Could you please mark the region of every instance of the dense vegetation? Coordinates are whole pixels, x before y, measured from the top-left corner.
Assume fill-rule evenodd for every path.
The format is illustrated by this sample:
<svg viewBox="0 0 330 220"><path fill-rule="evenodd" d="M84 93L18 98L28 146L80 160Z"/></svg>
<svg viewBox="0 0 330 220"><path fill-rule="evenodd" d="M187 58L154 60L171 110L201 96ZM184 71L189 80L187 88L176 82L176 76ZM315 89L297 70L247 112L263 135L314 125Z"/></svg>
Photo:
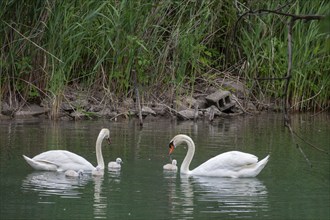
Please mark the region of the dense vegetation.
<svg viewBox="0 0 330 220"><path fill-rule="evenodd" d="M144 101L156 96L174 98L177 92L193 93L196 84L219 86L222 79L227 78L243 81L252 92L251 98L260 103L279 102L283 96L284 80L267 80L267 78L284 77L287 71L287 25L289 18L277 14L262 13L239 17L249 10L268 9L274 10L281 5L281 11L294 14L311 14L326 15L330 10L329 1L286 1L233 0L175 1L162 0L158 1L124 1L105 0L95 1L75 0L71 1L37 0L3 0L0 4L0 48L1 52L0 75L0 100L11 103L15 100L33 102L39 102L46 97L50 99L54 109L58 108L66 88L82 88L92 91L102 91L110 97L128 97L134 95L134 71ZM315 111L329 108L330 86L329 31L327 24L329 17L320 21L296 22L293 31L293 61L292 78L289 87L289 99L294 110L305 111Z"/></svg>

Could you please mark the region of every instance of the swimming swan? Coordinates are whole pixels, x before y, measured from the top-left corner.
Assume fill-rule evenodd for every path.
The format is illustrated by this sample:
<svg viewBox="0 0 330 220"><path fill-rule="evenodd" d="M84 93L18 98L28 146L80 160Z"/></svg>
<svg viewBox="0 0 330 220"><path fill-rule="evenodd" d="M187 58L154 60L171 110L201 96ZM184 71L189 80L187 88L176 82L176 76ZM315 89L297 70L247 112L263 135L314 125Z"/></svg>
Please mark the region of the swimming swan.
<svg viewBox="0 0 330 220"><path fill-rule="evenodd" d="M121 168L121 163L123 163L121 158L117 158L115 162L113 161L109 162L108 165L108 169L111 170L120 170Z"/></svg>
<svg viewBox="0 0 330 220"><path fill-rule="evenodd" d="M93 170L92 171L92 176L103 176L104 174L104 169L103 169L99 166L98 166Z"/></svg>
<svg viewBox="0 0 330 220"><path fill-rule="evenodd" d="M74 153L64 150L51 150L42 153L32 158L32 159L24 155L23 156L27 163L33 168L37 170L56 171L76 170L75 171L81 170L89 172L96 169L92 164L82 157ZM104 162L101 147L104 138L109 140L110 136L109 129L103 128L100 132L97 139L96 144L96 153L97 163L100 168L104 170Z"/></svg>
<svg viewBox="0 0 330 220"><path fill-rule="evenodd" d="M169 154L171 155L176 146L184 142L188 145L188 151L181 166L180 171L182 174L195 175L205 176L224 177L230 177L234 178L243 177L254 177L258 175L268 162L269 155L262 160L258 162L258 158L254 155L237 151L231 151L220 154L208 160L193 170L189 170L189 166L194 155L195 150L195 146L193 141L188 135L179 134L174 137L171 141L169 145Z"/></svg>
<svg viewBox="0 0 330 220"><path fill-rule="evenodd" d="M77 172L73 170L66 170L68 171L64 171L66 172L64 173L66 177L77 177L81 178L83 175L83 170L78 170L78 172Z"/></svg>
<svg viewBox="0 0 330 220"><path fill-rule="evenodd" d="M169 171L177 171L177 160L173 159L171 164L169 163L164 165L163 168L164 170Z"/></svg>

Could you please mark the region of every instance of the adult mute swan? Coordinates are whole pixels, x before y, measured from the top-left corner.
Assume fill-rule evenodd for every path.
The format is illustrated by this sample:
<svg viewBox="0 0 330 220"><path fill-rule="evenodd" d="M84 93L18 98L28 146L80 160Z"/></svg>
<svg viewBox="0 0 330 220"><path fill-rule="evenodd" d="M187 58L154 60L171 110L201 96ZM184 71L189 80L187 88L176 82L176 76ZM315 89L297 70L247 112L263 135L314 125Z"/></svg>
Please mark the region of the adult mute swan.
<svg viewBox="0 0 330 220"><path fill-rule="evenodd" d="M194 169L189 171L189 166L194 155L195 150L195 146L193 141L188 135L179 134L174 137L171 141L169 145L169 154L171 155L176 146L182 143L186 143L188 147L188 151L181 166L180 171L183 174L204 176L225 177L230 177L234 178L243 177L254 177L258 175L268 162L269 155L262 160L258 162L258 158L254 155L237 151L231 151L220 154L208 160Z"/></svg>
<svg viewBox="0 0 330 220"><path fill-rule="evenodd" d="M177 160L173 159L172 162L172 163L165 164L163 167L164 170L169 171L177 171Z"/></svg>
<svg viewBox="0 0 330 220"><path fill-rule="evenodd" d="M33 168L37 170L56 171L76 170L75 171L81 170L89 172L96 169L92 164L82 157L74 153L64 150L51 150L42 153L32 158L32 159L24 155L23 156L27 163ZM108 129L104 128L100 131L96 143L96 155L98 167L100 167L100 169L104 169L104 162L102 153L101 149L101 145L104 139L110 140L110 133Z"/></svg>
<svg viewBox="0 0 330 220"><path fill-rule="evenodd" d="M120 170L121 168L121 163L123 163L121 158L117 158L116 161L112 161L108 163L108 169L111 170Z"/></svg>

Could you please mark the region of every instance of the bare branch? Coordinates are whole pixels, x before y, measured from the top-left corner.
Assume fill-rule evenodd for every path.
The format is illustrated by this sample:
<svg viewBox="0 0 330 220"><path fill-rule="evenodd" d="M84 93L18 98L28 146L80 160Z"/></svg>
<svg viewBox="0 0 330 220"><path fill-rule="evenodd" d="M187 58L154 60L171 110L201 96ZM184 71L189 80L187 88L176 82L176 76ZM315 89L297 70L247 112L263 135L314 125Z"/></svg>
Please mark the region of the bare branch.
<svg viewBox="0 0 330 220"><path fill-rule="evenodd" d="M260 9L255 11L250 11L249 14L255 14L265 12L276 14L288 17L290 17L295 20L307 20L305 21L314 20L320 20L325 18L325 16L323 15L299 15L288 13L281 12L277 10Z"/></svg>
<svg viewBox="0 0 330 220"><path fill-rule="evenodd" d="M288 128L290 132L292 139L301 153L304 157L309 166L312 167L312 165L310 161L304 152L295 139L296 137L303 141L303 142L324 153L329 154L328 152L322 149L317 147L310 143L306 141L301 137L292 129L291 124L290 115L288 111L290 109L289 96L289 92L288 92L290 81L292 77L292 33L294 24L296 20L303 20L307 21L314 20L320 20L326 17L322 15L298 15L289 13L281 12L281 9L288 5L288 4L280 7L274 10L263 9L255 10L256 11L250 10L241 15L235 23L233 35L233 39L235 39L238 24L241 19L245 16L251 14L259 14L265 12L287 17L290 18L287 25L288 31L287 39L288 47L288 63L287 72L285 77L269 78L256 78L255 81L264 80L286 80L285 84L283 108L284 120L284 126Z"/></svg>
<svg viewBox="0 0 330 220"><path fill-rule="evenodd" d="M284 120L285 126L291 125L290 124L290 117L288 113L289 103L289 97L288 90L291 77L292 63L292 30L294 23L294 19L291 19L289 23L288 24L288 38L287 36L288 42L288 65L286 79L285 90L284 95L285 93L284 107L283 105L284 115Z"/></svg>

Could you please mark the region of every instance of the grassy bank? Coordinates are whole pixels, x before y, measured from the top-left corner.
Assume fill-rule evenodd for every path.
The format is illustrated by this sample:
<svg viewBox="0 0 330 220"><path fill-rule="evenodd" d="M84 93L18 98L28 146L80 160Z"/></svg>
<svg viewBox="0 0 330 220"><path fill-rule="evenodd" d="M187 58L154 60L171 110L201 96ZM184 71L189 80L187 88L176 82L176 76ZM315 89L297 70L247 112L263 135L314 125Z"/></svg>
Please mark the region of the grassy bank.
<svg viewBox="0 0 330 220"><path fill-rule="evenodd" d="M101 90L110 96L123 97L130 97L134 95L134 84L133 69L137 74L137 84L142 94L142 100L147 100L153 97L162 97L166 93L167 98L174 99L183 86L186 94L193 93L196 83L202 83L208 86L217 85L220 78L229 78L243 80L252 91L251 98L260 103L282 100L284 81L256 80L258 78L282 77L286 74L287 62L286 23L289 19L274 15L266 14L245 17L239 24L234 37L233 32L239 16L248 10L262 8L272 9L287 1L264 3L258 1L238 2L234 4L232 0L217 1L213 0L201 1L159 1L147 3L141 0L133 1L86 1L82 0L70 1L59 1L43 0L11 1L5 0L0 3L1 74L0 79L0 100L10 103L17 101L39 102L46 97L52 100L52 107L55 113L64 97L64 90L68 87L82 87L88 90L97 91ZM322 22L314 21L307 23L299 22L294 26L293 77L289 88L291 104L296 111L318 111L329 107L330 87L329 33L322 29ZM294 1L283 9L285 12L300 14L319 14L324 15L330 10L328 1Z"/></svg>

